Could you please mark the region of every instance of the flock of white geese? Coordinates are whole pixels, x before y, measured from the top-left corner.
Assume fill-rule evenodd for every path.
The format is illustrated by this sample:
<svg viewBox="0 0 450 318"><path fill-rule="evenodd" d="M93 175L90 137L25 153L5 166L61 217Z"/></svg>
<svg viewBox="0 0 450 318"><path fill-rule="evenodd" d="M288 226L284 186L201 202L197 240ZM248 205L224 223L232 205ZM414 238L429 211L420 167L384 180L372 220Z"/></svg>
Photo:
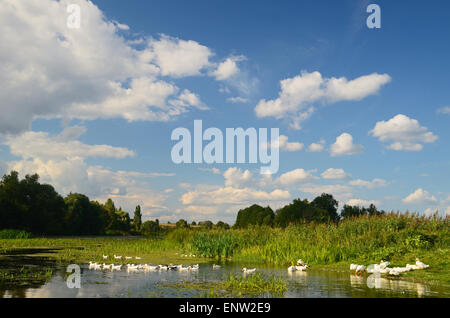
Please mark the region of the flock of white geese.
<svg viewBox="0 0 450 318"><path fill-rule="evenodd" d="M390 264L390 262L382 260L381 259L380 264L372 264L367 266L363 265L355 264L350 264L350 270L354 270L356 275L361 274L365 271L368 273L389 274L387 275L398 276L402 273L407 272L412 270L416 270L425 269L429 267L429 265L425 264L416 257L416 264L407 264L403 267L391 267L393 268L388 267Z"/></svg>
<svg viewBox="0 0 450 318"><path fill-rule="evenodd" d="M170 264L168 265L161 264L157 265L143 264L127 264L125 265L121 264L115 265L114 263L108 264L103 263L103 264L91 261L89 261L88 266L89 269L100 270L121 271L124 266L128 272L132 272L141 270L148 271L163 271L176 270L181 272L192 271L198 271L199 267L199 264L195 264L187 266ZM129 256L121 257L114 254L113 256L115 260L131 260L133 259L140 260L143 258L136 256L135 257ZM246 274L250 274L256 272L256 268L249 268L243 267L242 272ZM213 264L211 269L216 270L221 268L221 265ZM108 260L108 255L102 255L104 260Z"/></svg>

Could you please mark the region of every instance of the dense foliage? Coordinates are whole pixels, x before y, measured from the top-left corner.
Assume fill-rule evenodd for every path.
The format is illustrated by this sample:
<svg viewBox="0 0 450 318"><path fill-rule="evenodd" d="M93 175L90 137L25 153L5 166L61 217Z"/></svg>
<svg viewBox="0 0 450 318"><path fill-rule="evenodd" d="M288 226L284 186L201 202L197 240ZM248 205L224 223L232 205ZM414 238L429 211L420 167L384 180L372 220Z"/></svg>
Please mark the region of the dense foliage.
<svg viewBox="0 0 450 318"><path fill-rule="evenodd" d="M39 183L39 178L38 174L26 175L24 179L20 180L17 172L13 171L8 175L3 176L0 182L0 229L13 229L26 231L38 235L54 235L58 234L75 235L127 234L140 227L140 207L133 223L128 213L120 209L116 209L111 198L104 204L93 201L83 194L73 193L64 198L57 193L51 185Z"/></svg>
<svg viewBox="0 0 450 318"><path fill-rule="evenodd" d="M256 204L251 206L241 210L238 212L236 221L234 227L237 228L246 228L251 225L265 225L269 226L273 225L273 220L274 222L275 215L273 211L269 206L264 208Z"/></svg>

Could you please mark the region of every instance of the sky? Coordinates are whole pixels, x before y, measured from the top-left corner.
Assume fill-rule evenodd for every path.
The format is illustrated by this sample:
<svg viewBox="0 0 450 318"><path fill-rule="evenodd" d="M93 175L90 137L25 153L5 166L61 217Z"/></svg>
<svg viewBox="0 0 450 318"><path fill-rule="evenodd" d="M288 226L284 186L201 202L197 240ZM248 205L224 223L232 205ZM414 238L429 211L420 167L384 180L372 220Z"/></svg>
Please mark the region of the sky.
<svg viewBox="0 0 450 318"><path fill-rule="evenodd" d="M297 198L310 200L324 192L333 194L341 207L345 204L367 206L372 203L384 210L450 214L450 93L448 76L450 72L450 3L446 1L376 1L380 8L381 28L367 28L369 1L214 1L16 0L4 0L0 8L0 83L0 175L15 169L22 176L38 172L42 182L52 184L59 193L79 192L103 203L108 198L132 214L136 205L141 205L144 220L157 218L162 222L184 219L191 221L212 220L233 223L239 210L255 203L277 209ZM279 128L279 170L271 175L260 175L260 163L174 163L170 154L176 142L170 138L175 128L184 127L193 133L194 120L202 120L203 128L215 127L225 132L226 128ZM74 26L75 11L67 9L72 3L80 6L79 27Z"/></svg>

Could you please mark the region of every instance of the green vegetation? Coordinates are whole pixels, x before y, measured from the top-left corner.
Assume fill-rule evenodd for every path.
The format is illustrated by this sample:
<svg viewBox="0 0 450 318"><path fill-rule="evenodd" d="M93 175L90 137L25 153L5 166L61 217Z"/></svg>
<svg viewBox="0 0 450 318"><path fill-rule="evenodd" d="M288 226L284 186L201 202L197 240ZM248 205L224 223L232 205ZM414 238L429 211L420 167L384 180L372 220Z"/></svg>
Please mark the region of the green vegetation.
<svg viewBox="0 0 450 318"><path fill-rule="evenodd" d="M273 296L278 297L283 296L287 289L287 285L285 281L279 278L272 276L267 278L260 273L256 273L251 275L246 276L231 274L223 284L225 290L234 293L242 294L259 295L269 293Z"/></svg>
<svg viewBox="0 0 450 318"><path fill-rule="evenodd" d="M27 239L32 237L32 234L28 232L19 230L9 229L3 229L5 230L0 230L0 239Z"/></svg>
<svg viewBox="0 0 450 318"><path fill-rule="evenodd" d="M245 276L230 273L223 281L211 283L184 282L173 284L164 284L160 287L181 290L197 290L204 291L202 297L206 298L229 297L247 297L264 296L268 294L273 297L282 297L288 289L287 283L283 279L273 276L266 276L260 273L256 273L251 275Z"/></svg>

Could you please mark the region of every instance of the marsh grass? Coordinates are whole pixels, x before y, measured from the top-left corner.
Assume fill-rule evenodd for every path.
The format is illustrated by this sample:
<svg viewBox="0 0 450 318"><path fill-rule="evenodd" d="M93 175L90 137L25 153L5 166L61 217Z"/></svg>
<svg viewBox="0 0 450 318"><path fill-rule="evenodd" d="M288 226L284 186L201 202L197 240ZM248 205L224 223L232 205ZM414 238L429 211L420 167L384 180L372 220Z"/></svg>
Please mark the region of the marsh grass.
<svg viewBox="0 0 450 318"><path fill-rule="evenodd" d="M53 249L51 256L62 262L86 262L90 260L103 262L102 254L110 255L110 262L113 254L125 256L142 256L142 262L187 263L206 261L211 258L232 260L243 263L263 264L284 266L290 265L300 258L312 266L321 265L339 264L345 267L352 262L365 264L378 263L381 259L388 260L395 266L403 266L407 263L414 263L417 256L431 267L426 271L407 272L404 276L440 281L450 284L450 243L449 218L427 217L410 214L391 214L379 216L364 216L345 220L337 224L303 224L291 225L286 228L256 227L245 229L219 230L185 229L173 229L163 237L154 239L136 237L128 238L100 237L88 238L42 238L20 239L0 239L0 253L6 254L13 249L38 248ZM195 255L202 258L181 258L182 253Z"/></svg>

